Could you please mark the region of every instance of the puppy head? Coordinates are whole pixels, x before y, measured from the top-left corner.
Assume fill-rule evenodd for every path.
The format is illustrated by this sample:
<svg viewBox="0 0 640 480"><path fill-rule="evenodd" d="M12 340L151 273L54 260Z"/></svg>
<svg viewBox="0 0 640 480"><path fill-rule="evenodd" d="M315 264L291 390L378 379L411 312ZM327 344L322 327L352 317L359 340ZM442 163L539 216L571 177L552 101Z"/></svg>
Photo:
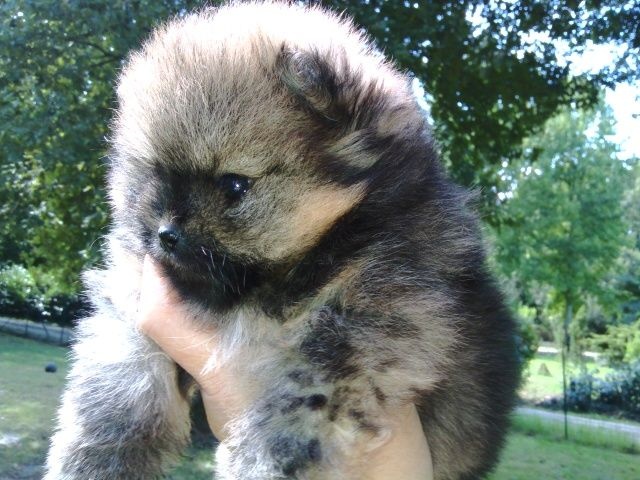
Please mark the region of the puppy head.
<svg viewBox="0 0 640 480"><path fill-rule="evenodd" d="M119 80L117 114L113 124L110 189L116 224L138 239L143 249L183 276L213 280L234 288L250 266L294 265L370 194L373 180L391 140L423 130L424 122L405 77L393 69L346 20L321 10L274 3L246 3L206 11L173 21L156 31L139 52L133 53ZM391 167L401 172L402 162Z"/></svg>

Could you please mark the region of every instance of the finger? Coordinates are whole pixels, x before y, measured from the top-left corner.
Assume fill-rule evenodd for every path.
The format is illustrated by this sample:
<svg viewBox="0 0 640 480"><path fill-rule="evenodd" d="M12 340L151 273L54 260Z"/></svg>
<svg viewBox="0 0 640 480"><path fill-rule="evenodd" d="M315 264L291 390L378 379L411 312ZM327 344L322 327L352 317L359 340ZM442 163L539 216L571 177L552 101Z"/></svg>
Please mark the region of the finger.
<svg viewBox="0 0 640 480"><path fill-rule="evenodd" d="M157 265L147 256L144 262L137 325L139 329L153 340L175 361L198 381L201 377L203 368L207 361L213 354L215 345L215 335L213 331L208 331L198 328L185 307L181 304L177 295L173 291Z"/></svg>

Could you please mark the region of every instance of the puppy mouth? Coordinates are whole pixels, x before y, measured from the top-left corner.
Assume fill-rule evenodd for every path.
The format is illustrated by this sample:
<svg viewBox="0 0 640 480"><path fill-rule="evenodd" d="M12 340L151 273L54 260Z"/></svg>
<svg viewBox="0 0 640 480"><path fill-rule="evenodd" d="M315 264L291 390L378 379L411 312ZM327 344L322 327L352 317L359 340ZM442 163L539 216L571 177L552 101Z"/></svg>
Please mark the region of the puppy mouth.
<svg viewBox="0 0 640 480"><path fill-rule="evenodd" d="M230 289L232 293L239 294L247 289L247 266L231 259L226 253L217 251L200 244L199 249L200 260L199 265L204 265L209 280L217 282L222 286L223 290Z"/></svg>
<svg viewBox="0 0 640 480"><path fill-rule="evenodd" d="M239 296L248 289L251 268L242 262L237 260L216 245L208 245L181 234L179 239L169 246L160 239L152 241L149 249L152 257L162 265L170 278L178 282L182 286L189 286L201 292L206 291L215 296L224 295Z"/></svg>

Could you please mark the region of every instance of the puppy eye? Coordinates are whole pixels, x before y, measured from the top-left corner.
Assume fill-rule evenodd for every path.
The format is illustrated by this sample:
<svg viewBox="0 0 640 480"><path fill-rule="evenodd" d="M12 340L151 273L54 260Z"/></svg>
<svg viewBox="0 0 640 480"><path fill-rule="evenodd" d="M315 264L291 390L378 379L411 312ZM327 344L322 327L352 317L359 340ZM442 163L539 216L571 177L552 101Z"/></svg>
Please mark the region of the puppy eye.
<svg viewBox="0 0 640 480"><path fill-rule="evenodd" d="M239 200L249 189L252 182L250 178L241 175L231 174L225 174L218 179L217 184L218 187L228 200Z"/></svg>

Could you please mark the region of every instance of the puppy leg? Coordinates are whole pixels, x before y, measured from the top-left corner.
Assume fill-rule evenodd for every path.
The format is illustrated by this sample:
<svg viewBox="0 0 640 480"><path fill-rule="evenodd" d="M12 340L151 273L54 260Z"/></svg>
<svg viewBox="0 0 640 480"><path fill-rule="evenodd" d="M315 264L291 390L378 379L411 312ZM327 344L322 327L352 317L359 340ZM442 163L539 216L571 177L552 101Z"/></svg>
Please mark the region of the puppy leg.
<svg viewBox="0 0 640 480"><path fill-rule="evenodd" d="M230 427L232 435L219 446L216 459L217 471L216 479L234 480L303 479L326 479L333 478L350 479L349 470L356 472L365 451L373 449L386 439L390 430L369 386L367 378L363 376L348 383L340 382L335 384L323 382L321 378L302 387L294 378L280 378L273 382L279 386L270 391ZM289 377L315 377L309 370L299 363L295 369L287 371Z"/></svg>
<svg viewBox="0 0 640 480"><path fill-rule="evenodd" d="M232 480L305 479L356 478L360 463L365 456L365 452L379 446L391 432L390 416L386 410L398 406L402 400L389 404L389 398L377 386L373 375L362 362L347 322L328 308L315 313L300 335L294 335L298 340L286 350L274 351L271 355L280 357L268 365L260 364L260 374L267 384L263 396L229 427L230 435L219 447L216 460L217 479ZM407 391L404 401L411 396Z"/></svg>
<svg viewBox="0 0 640 480"><path fill-rule="evenodd" d="M83 321L79 327L79 339L73 349L74 360L59 415L57 431L53 437L48 457L46 480L142 480L158 478L188 442L189 430L188 402L178 390L177 367L153 343L136 330L131 322L97 315Z"/></svg>

